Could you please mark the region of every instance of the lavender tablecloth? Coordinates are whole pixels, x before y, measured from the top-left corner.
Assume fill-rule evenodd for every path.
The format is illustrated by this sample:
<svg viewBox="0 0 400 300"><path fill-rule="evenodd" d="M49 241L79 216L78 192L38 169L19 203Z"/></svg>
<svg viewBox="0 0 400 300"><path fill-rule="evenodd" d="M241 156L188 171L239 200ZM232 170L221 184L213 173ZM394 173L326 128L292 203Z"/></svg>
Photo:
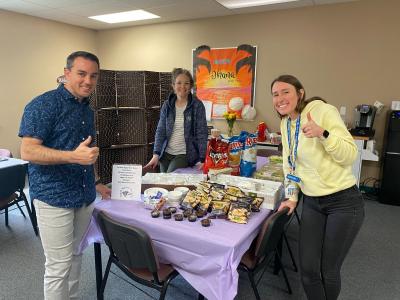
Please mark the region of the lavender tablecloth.
<svg viewBox="0 0 400 300"><path fill-rule="evenodd" d="M186 220L177 223L174 219L166 220L161 218L155 219L151 217L150 210L145 209L141 201L104 200L96 203L94 213L87 232L81 243L81 251L94 242L103 242L102 236L94 217L99 211L104 211L111 217L122 222L143 228L151 237L154 243L156 251L161 261L172 264L183 277L199 292L210 300L232 300L237 293L238 283L238 276L237 267L242 256L258 233L263 220L270 214L271 210L261 210L261 212L252 214L248 224L238 224L223 220L212 220L212 224L209 228L202 227L199 221L191 223Z"/></svg>

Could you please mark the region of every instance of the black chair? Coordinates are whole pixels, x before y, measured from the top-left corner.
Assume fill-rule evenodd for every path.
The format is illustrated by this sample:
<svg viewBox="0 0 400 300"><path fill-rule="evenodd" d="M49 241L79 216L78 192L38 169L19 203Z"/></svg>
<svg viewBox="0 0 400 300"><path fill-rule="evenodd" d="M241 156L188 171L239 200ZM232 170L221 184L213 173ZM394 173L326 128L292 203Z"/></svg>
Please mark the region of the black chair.
<svg viewBox="0 0 400 300"><path fill-rule="evenodd" d="M11 206L16 205L24 217L25 219L26 217L19 203L23 201L28 212L30 220L32 224L35 234L38 235L37 227L35 224L35 217L32 212L27 200L26 196L23 190L25 186L26 169L26 165L16 165L0 169L0 210L5 210L5 221L7 228L9 225L9 217L8 210Z"/></svg>
<svg viewBox="0 0 400 300"><path fill-rule="evenodd" d="M160 292L160 300L164 299L170 282L174 278L179 274L171 265L162 264L158 262L157 256L154 251L152 241L145 231L139 228L121 223L112 219L103 212L100 212L97 217L98 223L102 232L105 242L109 248L110 254L101 286L99 294L100 299L104 299L104 291L110 270L111 264L114 264L130 278L139 283L155 289Z"/></svg>
<svg viewBox="0 0 400 300"><path fill-rule="evenodd" d="M269 261L275 256L276 260L279 264L285 280L289 294L293 294L281 259L280 251L278 250L278 246L283 236L285 226L290 218L287 214L290 209L286 208L282 210L274 213L266 219L259 234L256 238L248 251L244 254L238 267L238 269L247 272L250 282L257 300L261 299L257 289L257 286L268 266ZM262 271L257 281L255 279L256 275L261 271Z"/></svg>
<svg viewBox="0 0 400 300"><path fill-rule="evenodd" d="M292 214L290 219L283 234L283 240L285 243L288 249L289 254L291 259L294 271L297 272L298 270L294 257L294 256L287 238L286 232L287 228L295 217L297 221L300 226L300 218L297 211L297 207L296 207L293 214ZM282 151L280 150L266 149L257 149L257 156L268 157L275 155L278 156L282 156ZM279 272L279 268L274 269L274 274L276 274ZM300 190L299 198L299 202L300 202L302 198L302 194ZM282 243L280 243L279 247L282 248Z"/></svg>

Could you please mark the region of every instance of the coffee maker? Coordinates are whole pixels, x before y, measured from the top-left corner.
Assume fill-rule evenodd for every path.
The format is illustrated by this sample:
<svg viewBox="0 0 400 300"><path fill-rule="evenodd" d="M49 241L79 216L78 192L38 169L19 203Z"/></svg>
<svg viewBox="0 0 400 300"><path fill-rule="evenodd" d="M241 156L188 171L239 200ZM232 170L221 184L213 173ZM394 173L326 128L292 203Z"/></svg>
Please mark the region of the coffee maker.
<svg viewBox="0 0 400 300"><path fill-rule="evenodd" d="M373 137L375 131L373 128L373 124L377 108L374 106L365 104L361 104L356 106L354 114L354 128L350 130L350 133L355 136Z"/></svg>

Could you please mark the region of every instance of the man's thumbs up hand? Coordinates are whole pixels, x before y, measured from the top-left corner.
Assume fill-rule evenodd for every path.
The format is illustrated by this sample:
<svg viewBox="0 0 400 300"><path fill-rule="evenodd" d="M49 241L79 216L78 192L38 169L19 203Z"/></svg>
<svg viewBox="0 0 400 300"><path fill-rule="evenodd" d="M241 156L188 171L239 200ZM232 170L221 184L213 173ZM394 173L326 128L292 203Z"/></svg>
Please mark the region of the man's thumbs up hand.
<svg viewBox="0 0 400 300"><path fill-rule="evenodd" d="M87 139L80 143L78 147L73 151L72 152L72 163L74 163L82 165L91 165L95 163L99 154L99 148L97 147L90 147L90 145L92 141L92 137L90 135Z"/></svg>
<svg viewBox="0 0 400 300"><path fill-rule="evenodd" d="M309 111L307 114L307 123L302 126L302 130L305 136L309 138L318 137L322 137L323 135L324 129L317 124L315 122L312 118L311 114Z"/></svg>
<svg viewBox="0 0 400 300"><path fill-rule="evenodd" d="M89 147L92 141L92 137L90 136L88 136L88 138L82 142L81 141L80 146L82 145L85 146Z"/></svg>

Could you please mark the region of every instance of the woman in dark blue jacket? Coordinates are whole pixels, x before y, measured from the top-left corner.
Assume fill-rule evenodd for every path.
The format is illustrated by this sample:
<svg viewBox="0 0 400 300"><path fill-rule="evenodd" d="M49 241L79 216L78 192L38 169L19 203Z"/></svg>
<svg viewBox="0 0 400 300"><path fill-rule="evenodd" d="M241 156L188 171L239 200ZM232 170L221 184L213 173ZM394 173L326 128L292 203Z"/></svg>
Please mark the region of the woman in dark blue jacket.
<svg viewBox="0 0 400 300"><path fill-rule="evenodd" d="M176 169L195 165L201 169L205 159L208 135L205 108L202 102L190 93L194 83L193 78L189 71L181 68L177 68L172 71L172 84L174 92L162 106L156 133L152 159L144 168L154 168L160 163L160 172L172 172Z"/></svg>

